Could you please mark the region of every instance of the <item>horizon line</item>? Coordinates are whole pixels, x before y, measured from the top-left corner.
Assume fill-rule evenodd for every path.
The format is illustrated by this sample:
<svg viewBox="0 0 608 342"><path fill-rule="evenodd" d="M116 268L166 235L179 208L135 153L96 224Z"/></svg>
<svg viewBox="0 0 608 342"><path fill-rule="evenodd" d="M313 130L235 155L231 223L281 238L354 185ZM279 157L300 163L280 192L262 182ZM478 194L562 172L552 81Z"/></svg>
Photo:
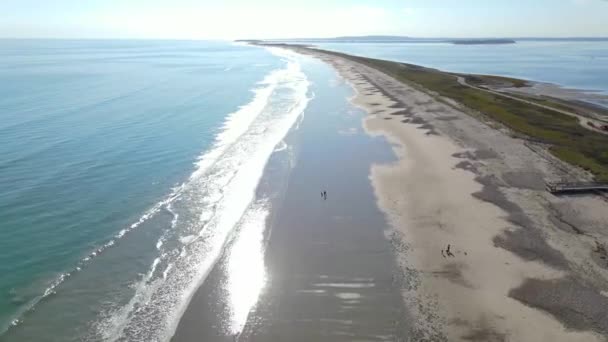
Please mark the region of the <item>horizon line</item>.
<svg viewBox="0 0 608 342"><path fill-rule="evenodd" d="M164 38L142 37L34 37L4 37L0 36L0 40L137 40L176 41L218 41L253 40L266 41L289 40L327 40L345 38L349 38L353 39L360 38L371 38L375 37L382 38L399 38L413 40L425 40L450 39L454 40L461 39L510 39L514 40L521 39L608 39L608 36L514 36L503 36L451 37L447 36L443 37L420 37L401 35L341 35L343 36L323 37L303 37L281 38L190 38Z"/></svg>

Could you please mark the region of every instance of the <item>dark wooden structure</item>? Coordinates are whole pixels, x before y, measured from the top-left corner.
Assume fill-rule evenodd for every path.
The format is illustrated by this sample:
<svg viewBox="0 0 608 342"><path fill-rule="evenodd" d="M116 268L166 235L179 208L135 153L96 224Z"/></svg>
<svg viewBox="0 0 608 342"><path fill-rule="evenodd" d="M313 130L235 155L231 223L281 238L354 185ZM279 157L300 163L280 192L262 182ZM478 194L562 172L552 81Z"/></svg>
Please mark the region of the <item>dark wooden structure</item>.
<svg viewBox="0 0 608 342"><path fill-rule="evenodd" d="M554 183L546 183L547 192L548 191L554 194L581 193L595 192L602 191L608 191L608 183L598 182L556 182Z"/></svg>

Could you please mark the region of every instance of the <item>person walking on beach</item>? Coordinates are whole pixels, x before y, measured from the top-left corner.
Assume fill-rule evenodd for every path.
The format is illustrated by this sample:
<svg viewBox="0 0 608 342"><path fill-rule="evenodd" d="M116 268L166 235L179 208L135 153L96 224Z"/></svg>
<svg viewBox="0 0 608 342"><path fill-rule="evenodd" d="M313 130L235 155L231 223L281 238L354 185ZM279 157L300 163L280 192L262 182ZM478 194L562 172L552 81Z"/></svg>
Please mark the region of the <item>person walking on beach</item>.
<svg viewBox="0 0 608 342"><path fill-rule="evenodd" d="M323 191L323 196L325 201L327 198L327 192L325 191Z"/></svg>
<svg viewBox="0 0 608 342"><path fill-rule="evenodd" d="M450 257L454 257L454 254L450 251L451 245L449 244L447 245L446 254Z"/></svg>

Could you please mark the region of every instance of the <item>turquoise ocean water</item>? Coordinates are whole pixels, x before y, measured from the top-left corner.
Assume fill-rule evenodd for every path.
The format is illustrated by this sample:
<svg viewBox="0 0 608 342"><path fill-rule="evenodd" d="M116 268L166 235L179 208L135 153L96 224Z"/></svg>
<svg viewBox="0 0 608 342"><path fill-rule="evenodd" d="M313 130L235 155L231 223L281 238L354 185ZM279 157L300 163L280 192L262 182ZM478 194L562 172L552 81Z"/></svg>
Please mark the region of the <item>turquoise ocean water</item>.
<svg viewBox="0 0 608 342"><path fill-rule="evenodd" d="M10 341L130 340L164 339L170 335L189 297L214 262L226 237L247 209L267 159L308 104L308 82L296 61L283 52L221 42L155 41L102 41L4 40L0 42L0 304L0 339Z"/></svg>

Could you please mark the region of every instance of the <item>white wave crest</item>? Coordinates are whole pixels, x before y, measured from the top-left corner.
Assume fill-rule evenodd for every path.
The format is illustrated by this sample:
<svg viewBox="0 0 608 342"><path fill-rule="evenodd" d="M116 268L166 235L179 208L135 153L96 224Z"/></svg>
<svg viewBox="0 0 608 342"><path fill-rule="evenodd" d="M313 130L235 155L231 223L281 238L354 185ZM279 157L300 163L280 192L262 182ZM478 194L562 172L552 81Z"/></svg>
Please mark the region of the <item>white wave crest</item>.
<svg viewBox="0 0 608 342"><path fill-rule="evenodd" d="M185 310L191 297L219 258L228 237L239 223L255 197L255 190L261 178L265 165L277 146L301 116L309 101L308 93L309 81L301 70L294 53L280 49L270 49L272 53L284 59L286 66L267 75L254 91L255 95L252 101L227 117L222 132L217 135L213 147L198 160L195 170L176 195L169 197L170 201L161 205L174 215L168 234L178 234L177 241L181 242L172 250L168 250L170 244L164 243L167 236L162 236L156 246L162 255L155 260L147 274L134 284L135 294L129 302L116 310L98 324L99 337L106 341L126 340L131 341L167 341L172 337L180 317Z"/></svg>

